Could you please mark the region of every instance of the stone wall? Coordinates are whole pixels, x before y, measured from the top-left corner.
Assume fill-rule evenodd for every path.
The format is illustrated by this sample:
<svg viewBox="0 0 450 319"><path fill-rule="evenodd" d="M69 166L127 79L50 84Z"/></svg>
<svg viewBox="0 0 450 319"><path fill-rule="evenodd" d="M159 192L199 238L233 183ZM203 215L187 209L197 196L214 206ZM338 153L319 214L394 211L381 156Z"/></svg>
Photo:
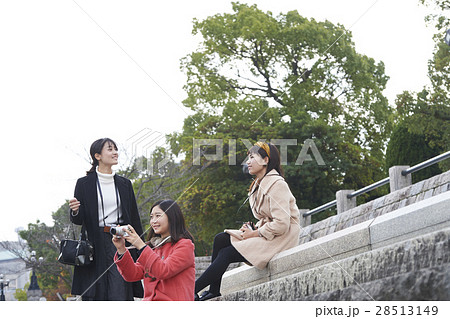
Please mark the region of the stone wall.
<svg viewBox="0 0 450 319"><path fill-rule="evenodd" d="M388 283L407 278L411 279L413 275L429 274L426 269L440 267L450 263L450 191L440 194L401 208L395 211L352 226L282 252L273 257L266 268L260 270L253 267L243 266L225 273L222 282L221 290L224 300L266 300L266 294L271 295L268 300L302 300L310 295L329 294L335 293L340 297L342 291L354 285L357 289L361 284L373 282L375 286L384 282ZM450 282L436 282L436 290ZM433 274L444 281L445 277L433 270ZM417 278L409 284L417 284L423 279ZM383 300L384 296L373 294L377 296L377 300Z"/></svg>
<svg viewBox="0 0 450 319"><path fill-rule="evenodd" d="M248 301L265 300L375 300L383 301L398 300L450 300L450 227L446 229L360 254L348 258L294 274L222 296L214 300L244 300Z"/></svg>
<svg viewBox="0 0 450 319"><path fill-rule="evenodd" d="M446 172L389 194L362 205L326 219L302 228L300 235L299 244L302 244L363 222L412 204L450 190L450 171Z"/></svg>
<svg viewBox="0 0 450 319"><path fill-rule="evenodd" d="M450 265L450 171L407 187L317 223L302 228L299 245L276 255L265 269L261 270L245 265L227 272L223 277L221 291L223 295L216 300L450 300L450 276L448 272Z"/></svg>
<svg viewBox="0 0 450 319"><path fill-rule="evenodd" d="M200 257L195 257L195 271L196 279L208 268L211 262L211 256L202 256ZM231 263L227 269L227 271L238 267L242 264L240 263Z"/></svg>

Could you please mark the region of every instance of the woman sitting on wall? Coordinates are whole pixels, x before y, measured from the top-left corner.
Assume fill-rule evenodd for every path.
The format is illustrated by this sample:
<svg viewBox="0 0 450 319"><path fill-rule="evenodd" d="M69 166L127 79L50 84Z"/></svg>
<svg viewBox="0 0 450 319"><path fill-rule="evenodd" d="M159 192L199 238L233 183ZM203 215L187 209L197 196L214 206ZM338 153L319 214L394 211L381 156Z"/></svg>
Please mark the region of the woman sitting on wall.
<svg viewBox="0 0 450 319"><path fill-rule="evenodd" d="M222 277L230 263L237 262L246 262L260 269L264 268L274 255L284 250L294 247L298 244L300 230L299 221L299 214L295 199L283 177L283 173L281 168L279 151L273 144L258 142L248 151L249 158L247 162L249 173L256 177L250 187L249 192L249 203L254 217L260 221L255 225L249 222L244 224L239 230L228 230L215 236L213 246L212 263L204 273L197 280L195 284L195 299L202 301L220 296L220 288ZM209 285L209 289L199 297L197 293Z"/></svg>

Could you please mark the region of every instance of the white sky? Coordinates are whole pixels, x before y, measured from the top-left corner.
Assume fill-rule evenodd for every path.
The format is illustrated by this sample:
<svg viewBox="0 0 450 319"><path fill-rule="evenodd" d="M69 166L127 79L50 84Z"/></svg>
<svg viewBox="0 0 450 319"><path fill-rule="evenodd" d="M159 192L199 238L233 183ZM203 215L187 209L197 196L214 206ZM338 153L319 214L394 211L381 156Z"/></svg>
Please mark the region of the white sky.
<svg viewBox="0 0 450 319"><path fill-rule="evenodd" d="M166 1L145 1L43 0L39 1L3 0L0 4L0 105L1 109L0 136L1 149L0 166L2 170L0 204L2 227L0 240L15 240L17 236L14 230L38 219L51 224L51 213L72 196L76 179L84 175L90 165L86 162L89 146L97 138L109 136L132 153L132 136L145 128L165 133L181 130L183 121L189 111L182 107L184 76L179 67L179 59L196 49L199 38L191 35L193 17L201 19L217 13L231 12L231 1L214 0ZM432 29L425 26L424 18L428 9L418 5L419 0L295 0L266 1L240 1L251 4L256 3L260 9L276 14L296 9L303 16L342 24L351 29L357 51L386 64L386 73L390 77L385 94L393 104L396 95L404 90L420 90L427 82L427 60L431 57L433 48Z"/></svg>

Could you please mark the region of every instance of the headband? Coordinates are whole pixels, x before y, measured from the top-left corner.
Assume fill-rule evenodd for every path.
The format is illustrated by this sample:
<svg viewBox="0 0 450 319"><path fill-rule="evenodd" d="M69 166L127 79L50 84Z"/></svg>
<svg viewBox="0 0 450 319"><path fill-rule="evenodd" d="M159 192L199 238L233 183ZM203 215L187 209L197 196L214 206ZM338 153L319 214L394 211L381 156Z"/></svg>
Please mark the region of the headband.
<svg viewBox="0 0 450 319"><path fill-rule="evenodd" d="M270 148L268 144L263 142L256 142L254 145L259 147L263 149L267 154L270 160Z"/></svg>

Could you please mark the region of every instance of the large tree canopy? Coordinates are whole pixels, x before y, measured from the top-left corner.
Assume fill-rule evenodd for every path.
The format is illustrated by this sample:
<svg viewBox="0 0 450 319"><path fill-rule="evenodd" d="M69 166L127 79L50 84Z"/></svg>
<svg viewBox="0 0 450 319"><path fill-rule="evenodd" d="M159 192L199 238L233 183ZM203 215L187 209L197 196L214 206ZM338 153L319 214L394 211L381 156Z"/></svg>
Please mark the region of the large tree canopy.
<svg viewBox="0 0 450 319"><path fill-rule="evenodd" d="M330 126L337 124L343 126L359 145L372 149L382 150L384 141L391 128L389 118L391 111L382 93L388 78L384 73L384 66L382 62L376 64L374 60L355 51L350 32L340 25L335 25L328 21L320 22L302 17L296 10L274 17L271 12L264 13L255 6L233 3L233 14L218 14L202 21L194 21L193 34L201 34L204 40L200 48L181 61L188 78L185 88L188 94L184 104L194 110L212 112L218 115L229 102L250 101L266 99L271 107L280 107L280 115L298 116L298 113L307 113L312 119L320 119ZM248 117L246 121L258 121L261 114L254 118Z"/></svg>
<svg viewBox="0 0 450 319"><path fill-rule="evenodd" d="M382 93L388 79L384 72L384 65L356 51L349 31L342 26L303 17L295 10L276 16L258 9L256 5L232 3L233 13L217 14L202 21L194 20L193 33L202 36L203 40L198 49L181 60L181 67L187 75L185 105L196 112L185 120L183 131L172 135L170 139L173 153L185 155L184 165L192 169L195 139L220 139L224 156L218 161L209 161L203 156L195 174L191 178L191 186L180 200L189 222L200 242L211 242L214 234L228 227L236 227L236 221L248 220L248 207L237 210L246 197L246 189L251 181L250 176L243 175L240 165L245 158L248 145L262 139L268 141L287 139L285 163L286 178L301 208L313 208L334 198L336 190L362 187L385 177L382 168L385 146L391 129L392 111ZM309 148L305 149L313 161L297 161L306 141L312 141L326 164L321 166ZM214 146L202 146L201 154L214 154L222 149ZM236 163L230 163L230 151L236 152Z"/></svg>

